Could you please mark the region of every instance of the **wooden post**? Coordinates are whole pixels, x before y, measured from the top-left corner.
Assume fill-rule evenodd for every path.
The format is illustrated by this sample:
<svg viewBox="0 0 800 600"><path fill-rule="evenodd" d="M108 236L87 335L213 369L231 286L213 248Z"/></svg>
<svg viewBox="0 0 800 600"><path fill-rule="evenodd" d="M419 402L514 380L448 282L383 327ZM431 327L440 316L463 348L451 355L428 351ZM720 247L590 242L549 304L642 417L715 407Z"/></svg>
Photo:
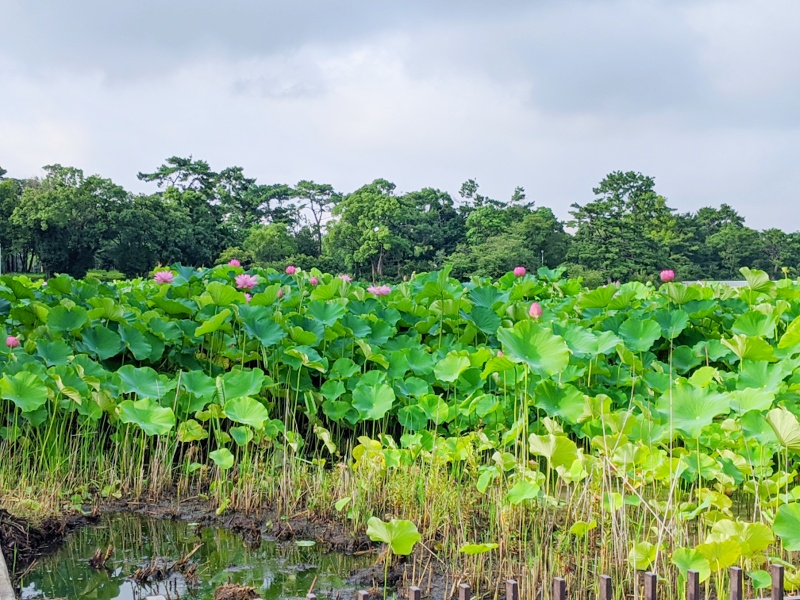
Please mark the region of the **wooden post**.
<svg viewBox="0 0 800 600"><path fill-rule="evenodd" d="M730 586L729 593L729 600L744 600L743 595L743 573L740 567L731 567L729 571Z"/></svg>
<svg viewBox="0 0 800 600"><path fill-rule="evenodd" d="M308 592L306 596L306 600L317 600L317 598L316 594L312 592Z"/></svg>
<svg viewBox="0 0 800 600"><path fill-rule="evenodd" d="M783 600L784 594L784 567L780 565L771 565L772 582L771 593L771 600Z"/></svg>
<svg viewBox="0 0 800 600"><path fill-rule="evenodd" d="M612 581L610 576L606 575L600 575L599 592L599 596L600 600L612 600Z"/></svg>
<svg viewBox="0 0 800 600"><path fill-rule="evenodd" d="M369 593L366 591L362 590L357 592L357 596L358 600L369 600Z"/></svg>
<svg viewBox="0 0 800 600"><path fill-rule="evenodd" d="M652 572L647 572L644 576L644 600L657 600L657 575Z"/></svg>
<svg viewBox="0 0 800 600"><path fill-rule="evenodd" d="M471 589L468 583L461 583L458 587L458 600L471 600Z"/></svg>
<svg viewBox="0 0 800 600"><path fill-rule="evenodd" d="M560 577L556 577L553 581L552 594L552 600L566 600L566 582L564 578Z"/></svg>
<svg viewBox="0 0 800 600"><path fill-rule="evenodd" d="M697 571L689 570L687 574L686 595L686 600L700 600L699 574Z"/></svg>
<svg viewBox="0 0 800 600"><path fill-rule="evenodd" d="M421 600L421 588L414 586L410 586L408 589L408 594L409 600Z"/></svg>
<svg viewBox="0 0 800 600"><path fill-rule="evenodd" d="M518 582L513 579L508 579L506 583L506 600L519 600L519 593Z"/></svg>

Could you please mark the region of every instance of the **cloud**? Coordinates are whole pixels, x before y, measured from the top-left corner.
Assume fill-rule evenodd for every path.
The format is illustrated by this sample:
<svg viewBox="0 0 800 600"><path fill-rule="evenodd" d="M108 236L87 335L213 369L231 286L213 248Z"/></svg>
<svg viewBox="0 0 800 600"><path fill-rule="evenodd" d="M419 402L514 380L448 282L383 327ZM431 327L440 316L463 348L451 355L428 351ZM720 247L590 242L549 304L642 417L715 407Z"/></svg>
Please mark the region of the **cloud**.
<svg viewBox="0 0 800 600"><path fill-rule="evenodd" d="M0 10L11 24L0 39L0 163L15 176L35 175L42 165L58 161L96 172L137 191L151 188L135 179L135 172L155 169L168 155L191 155L208 160L216 170L237 164L264 183L315 179L347 192L380 176L392 180L403 192L431 185L456 194L462 180L476 177L484 194L507 199L518 184L526 187L528 197L566 217L571 203L591 200L591 189L610 170L639 170L656 178L657 189L682 211L728 202L746 216L750 226L798 229L800 221L792 209L800 178L793 165L800 145L800 128L794 102L800 90L800 66L790 59L800 48L792 26L800 15L800 5L784 0L762 7L747 2L582 0L536 2L382 3L310 0L277 2L196 0L123 2L0 0Z"/></svg>

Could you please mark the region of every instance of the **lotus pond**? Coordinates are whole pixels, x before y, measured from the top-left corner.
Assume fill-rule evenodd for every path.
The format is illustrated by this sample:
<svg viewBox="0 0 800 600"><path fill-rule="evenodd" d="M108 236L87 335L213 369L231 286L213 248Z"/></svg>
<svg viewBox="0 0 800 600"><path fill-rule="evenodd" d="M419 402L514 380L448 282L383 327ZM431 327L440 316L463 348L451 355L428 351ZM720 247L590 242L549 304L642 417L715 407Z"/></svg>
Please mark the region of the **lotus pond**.
<svg viewBox="0 0 800 600"><path fill-rule="evenodd" d="M41 560L20 582L22 599L55 598L102 600L134 600L157 594L191 600L213 600L215 588L227 583L235 583L253 587L263 600L282 598L303 598L314 583L316 592L321 595L348 589L346 578L355 570L374 560L374 555L360 558L338 554L327 554L320 551L308 540L282 544L262 540L255 549L238 535L222 528L202 527L183 521L160 520L132 515L118 515L102 519L100 524L86 527L70 535L56 553ZM195 550L183 570L174 570L163 578L153 577L148 581L136 581L134 574L155 564L168 566ZM95 552L105 553L109 547L114 549L104 566L96 568L89 564Z"/></svg>
<svg viewBox="0 0 800 600"><path fill-rule="evenodd" d="M766 562L785 564L789 586L800 587L800 420L800 285L793 280L771 281L766 273L743 268L744 288L671 282L658 286L634 282L588 290L554 270L490 280L455 281L444 271L419 275L392 288L370 288L319 271L284 273L227 266L199 270L175 265L159 278L109 283L58 276L44 283L20 277L0 277L0 314L5 335L14 337L0 358L3 420L0 424L0 484L6 503L22 502L27 509L67 503L79 506L112 498L201 497L221 513L267 506L285 516L303 512L335 521L360 536L373 516L419 529L425 550L413 560L434 560L471 581L492 582L513 574L528 591L540 589L552 575L567 575L570 588L590 591L602 571L629 587L636 570L651 569L672 582L697 569L708 586L724 584L727 566L742 565L752 592L767 584Z"/></svg>

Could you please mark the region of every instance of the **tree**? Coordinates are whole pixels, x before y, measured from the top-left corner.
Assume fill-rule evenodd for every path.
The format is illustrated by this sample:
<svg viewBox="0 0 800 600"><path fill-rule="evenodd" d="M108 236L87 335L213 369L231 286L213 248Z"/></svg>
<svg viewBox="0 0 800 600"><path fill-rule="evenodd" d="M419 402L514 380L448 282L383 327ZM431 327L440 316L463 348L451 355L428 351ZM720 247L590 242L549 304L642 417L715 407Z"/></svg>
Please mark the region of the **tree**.
<svg viewBox="0 0 800 600"><path fill-rule="evenodd" d="M18 205L14 210L10 220L16 226L24 228L29 233L35 253L39 258L45 271L50 274L57 272L83 277L89 269L95 267L96 253L103 243L110 226L109 218L127 198L127 191L109 180L94 176L86 177L80 169L55 165L45 166L46 177L42 180L34 182L24 190Z"/></svg>
<svg viewBox="0 0 800 600"><path fill-rule="evenodd" d="M137 176L141 181L155 182L159 188L176 188L181 191L193 190L207 196L212 193L218 175L210 169L209 164L202 160L194 160L191 156L187 158L172 156L153 173L147 173L139 172Z"/></svg>
<svg viewBox="0 0 800 600"><path fill-rule="evenodd" d="M317 256L323 253L323 221L326 215L330 215L330 209L340 200L341 195L337 194L332 186L328 184L318 184L312 181L302 180L295 187L294 191L295 197L302 201L301 206L310 210L312 217L312 228L317 241Z"/></svg>
<svg viewBox="0 0 800 600"><path fill-rule="evenodd" d="M662 268L670 266L671 245L677 222L672 209L667 206L665 199L654 191L654 179L635 172L617 172L610 173L594 190L595 200L584 205L573 204L571 214L573 218L570 225L577 229L568 254L569 259L591 269L601 272L610 280L617 279L626 280L651 276Z"/></svg>
<svg viewBox="0 0 800 600"><path fill-rule="evenodd" d="M297 252L297 245L290 233L286 223L278 222L253 229L245 242L244 247L253 260L266 266L277 266L276 264Z"/></svg>

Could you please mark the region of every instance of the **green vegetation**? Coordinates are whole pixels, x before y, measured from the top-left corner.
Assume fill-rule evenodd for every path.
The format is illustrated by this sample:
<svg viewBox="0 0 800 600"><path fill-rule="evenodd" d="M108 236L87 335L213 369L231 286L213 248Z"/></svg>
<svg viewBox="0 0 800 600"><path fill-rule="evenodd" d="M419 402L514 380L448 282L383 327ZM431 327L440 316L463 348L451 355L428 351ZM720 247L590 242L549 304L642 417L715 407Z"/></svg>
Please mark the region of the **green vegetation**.
<svg viewBox="0 0 800 600"><path fill-rule="evenodd" d="M655 569L664 576L683 577L689 568L719 584L728 566L740 563L757 583L767 558L786 561L790 585L800 586L800 488L797 470L800 451L800 285L790 280L771 281L765 272L743 269L746 287L629 283L588 290L556 269L461 283L446 270L418 275L392 288L365 287L316 270L249 270L227 265L201 270L179 265L157 271L154 279L108 282L59 276L43 282L21 276L0 278L0 307L8 347L1 357L0 487L32 509L69 500L79 505L100 497L207 496L221 511L271 506L285 514L305 510L352 524L352 530L391 540L394 555L412 550L416 526L427 549L476 579L516 575L529 585L568 571L574 586L591 587L600 571L612 573L622 582L633 581L633 569Z"/></svg>
<svg viewBox="0 0 800 600"><path fill-rule="evenodd" d="M569 277L581 277L589 288L615 281L649 281L661 269L673 269L681 280L738 280L741 266L760 268L774 277L800 273L800 234L771 229L759 232L745 226L744 219L729 206L704 207L691 214L678 214L656 190L654 178L631 172L611 172L584 201L574 204L567 222L560 221L549 207L535 205L519 187L506 202L483 195L474 179L462 184L459 199L434 188L400 193L392 182L378 179L346 195L328 185L303 180L294 185L257 183L237 166L213 172L206 161L173 157L152 173L139 173L139 178L156 186L155 193L135 195L101 176L85 176L81 170L59 165L46 166L44 178L27 180L5 178L0 168L0 239L3 272L67 273L80 278L93 268L121 272L130 277L144 275L156 264L210 265L237 257L246 266L282 268L287 264L331 272L349 272L359 280L392 281L452 264L452 275L463 281L472 276L497 278L520 264L530 269L564 267Z"/></svg>

